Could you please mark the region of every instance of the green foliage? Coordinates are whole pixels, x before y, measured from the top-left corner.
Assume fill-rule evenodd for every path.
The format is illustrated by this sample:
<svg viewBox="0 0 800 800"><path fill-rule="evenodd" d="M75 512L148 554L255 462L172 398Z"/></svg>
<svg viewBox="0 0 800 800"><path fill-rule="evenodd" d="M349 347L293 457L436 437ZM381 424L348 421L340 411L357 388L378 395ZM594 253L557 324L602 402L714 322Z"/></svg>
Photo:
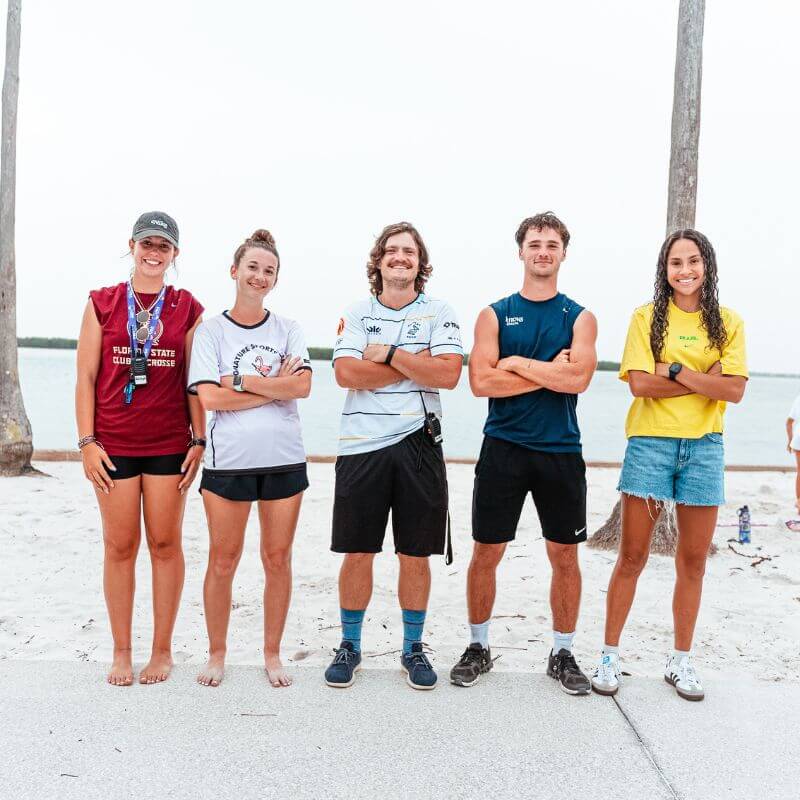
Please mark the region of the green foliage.
<svg viewBox="0 0 800 800"><path fill-rule="evenodd" d="M74 350L77 346L77 340L73 339L61 338L31 337L20 337L17 341L19 347L58 349L65 349Z"/></svg>

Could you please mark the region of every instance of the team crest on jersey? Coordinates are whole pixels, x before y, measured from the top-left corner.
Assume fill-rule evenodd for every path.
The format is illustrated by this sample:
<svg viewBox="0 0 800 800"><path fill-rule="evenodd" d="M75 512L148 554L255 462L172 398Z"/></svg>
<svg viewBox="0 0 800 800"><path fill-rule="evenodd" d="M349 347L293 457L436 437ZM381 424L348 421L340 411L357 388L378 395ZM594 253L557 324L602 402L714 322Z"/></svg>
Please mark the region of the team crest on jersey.
<svg viewBox="0 0 800 800"><path fill-rule="evenodd" d="M343 318L340 318L337 330L337 336L342 336L340 335L344 332L345 326L345 322Z"/></svg>
<svg viewBox="0 0 800 800"><path fill-rule="evenodd" d="M420 331L421 325L420 320L413 320L409 326L406 332L407 337L412 338L416 337Z"/></svg>

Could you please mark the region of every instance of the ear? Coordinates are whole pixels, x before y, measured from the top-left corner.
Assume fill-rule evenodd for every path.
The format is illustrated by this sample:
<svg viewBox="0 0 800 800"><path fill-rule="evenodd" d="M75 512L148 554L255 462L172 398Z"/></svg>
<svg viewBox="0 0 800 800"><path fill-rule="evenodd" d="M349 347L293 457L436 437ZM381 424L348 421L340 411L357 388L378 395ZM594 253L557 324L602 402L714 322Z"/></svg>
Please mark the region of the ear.
<svg viewBox="0 0 800 800"><path fill-rule="evenodd" d="M132 255L133 251L135 243L133 239L130 239L129 242L129 250Z"/></svg>
<svg viewBox="0 0 800 800"><path fill-rule="evenodd" d="M173 262L178 256L180 251L178 247L174 247L174 249Z"/></svg>
<svg viewBox="0 0 800 800"><path fill-rule="evenodd" d="M230 268L230 274L231 278L235 280L237 275L237 266L233 263Z"/></svg>

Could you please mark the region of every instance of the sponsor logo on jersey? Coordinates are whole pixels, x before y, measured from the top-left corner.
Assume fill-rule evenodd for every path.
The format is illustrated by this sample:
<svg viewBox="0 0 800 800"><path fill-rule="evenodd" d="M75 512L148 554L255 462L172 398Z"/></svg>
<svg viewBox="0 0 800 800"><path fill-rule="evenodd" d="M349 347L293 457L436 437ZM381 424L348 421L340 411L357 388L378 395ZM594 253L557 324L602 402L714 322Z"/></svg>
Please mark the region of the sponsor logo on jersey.
<svg viewBox="0 0 800 800"><path fill-rule="evenodd" d="M505 316L505 322L506 326L515 326L520 324L524 322L524 318L521 316L512 316L514 317Z"/></svg>
<svg viewBox="0 0 800 800"><path fill-rule="evenodd" d="M444 327L447 328L455 328L456 330L460 330L460 327L458 323L449 321L444 323Z"/></svg>
<svg viewBox="0 0 800 800"><path fill-rule="evenodd" d="M381 333L381 326L372 325L367 327L367 332L370 334L377 334Z"/></svg>

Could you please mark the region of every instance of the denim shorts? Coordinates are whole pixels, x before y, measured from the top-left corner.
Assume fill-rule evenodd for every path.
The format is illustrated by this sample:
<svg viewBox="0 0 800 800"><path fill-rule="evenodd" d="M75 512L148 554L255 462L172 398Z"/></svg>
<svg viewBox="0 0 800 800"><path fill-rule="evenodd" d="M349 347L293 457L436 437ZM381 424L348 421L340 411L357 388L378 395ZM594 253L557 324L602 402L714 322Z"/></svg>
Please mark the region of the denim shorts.
<svg viewBox="0 0 800 800"><path fill-rule="evenodd" d="M722 433L709 433L698 439L663 437L635 436L629 438L617 490L633 496L694 506L719 506L725 504L724 487L724 453Z"/></svg>

